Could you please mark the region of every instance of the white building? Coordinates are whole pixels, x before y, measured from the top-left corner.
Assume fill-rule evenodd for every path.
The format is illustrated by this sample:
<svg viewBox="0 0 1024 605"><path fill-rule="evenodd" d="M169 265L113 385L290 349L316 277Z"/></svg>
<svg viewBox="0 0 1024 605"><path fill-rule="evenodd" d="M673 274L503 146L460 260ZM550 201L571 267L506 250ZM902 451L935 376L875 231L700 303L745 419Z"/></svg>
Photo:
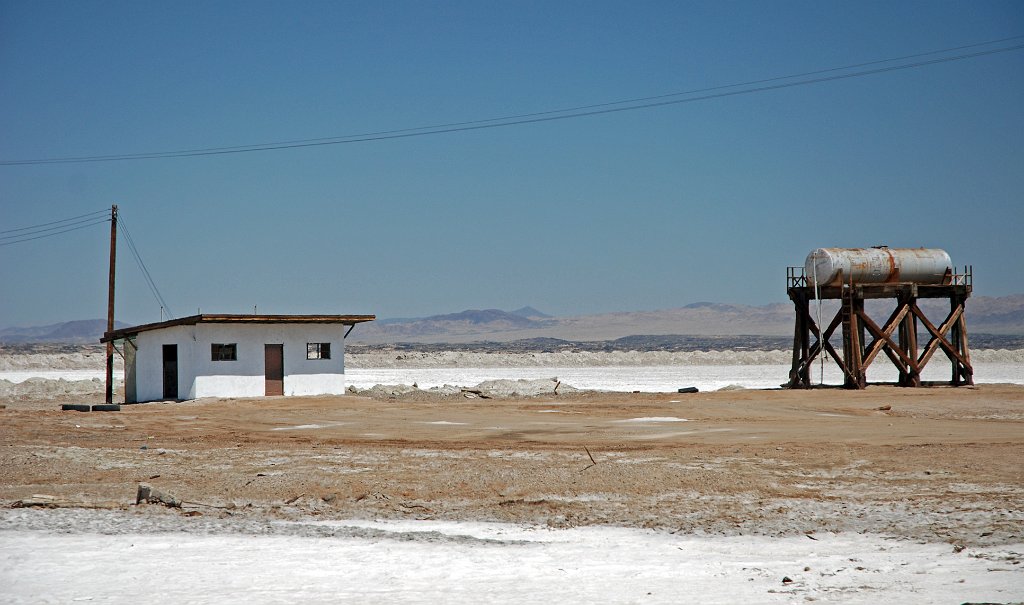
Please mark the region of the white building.
<svg viewBox="0 0 1024 605"><path fill-rule="evenodd" d="M344 339L357 323L375 320L373 315L201 315L115 330L104 335L102 342L112 341L121 348L125 361L125 402L130 403L144 401L190 399L205 397L245 397L283 395L323 395L344 393Z"/></svg>

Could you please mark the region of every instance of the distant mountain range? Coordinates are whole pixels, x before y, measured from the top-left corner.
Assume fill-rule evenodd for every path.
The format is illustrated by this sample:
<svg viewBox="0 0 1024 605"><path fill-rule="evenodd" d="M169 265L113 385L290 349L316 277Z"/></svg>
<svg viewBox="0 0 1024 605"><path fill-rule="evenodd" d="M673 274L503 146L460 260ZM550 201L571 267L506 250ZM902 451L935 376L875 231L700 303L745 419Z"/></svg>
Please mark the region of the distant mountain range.
<svg viewBox="0 0 1024 605"><path fill-rule="evenodd" d="M529 306L511 311L494 309L472 310L420 318L385 319L357 325L347 340L352 344L509 342L518 340L555 339L570 341L610 341L633 336L731 336L792 337L795 312L791 303L780 303L758 306L698 302L677 308L651 311L609 313L566 317L554 317ZM967 303L968 334L1024 336L1024 294L999 297L974 296ZM105 328L105 320L96 319L73 321L38 327L0 329L0 343L54 342L67 343L97 343ZM948 301L921 299L918 305L937 324L948 314ZM890 314L893 303L885 301L868 301L867 311L881 323ZM835 314L836 301L826 301L822 313L825 323ZM118 322L118 328L127 326Z"/></svg>
<svg viewBox="0 0 1024 605"><path fill-rule="evenodd" d="M549 338L576 341L610 341L636 335L753 336L792 337L795 310L790 302L753 306L706 302L698 302L678 308L652 311L611 313L564 317L554 317L530 307L509 311L493 309L471 310L422 318L378 321L359 325L348 338L350 343L377 344L402 342L419 343L462 343L480 341L504 342ZM967 305L968 333L1008 335L1024 335L1024 294L1001 297L972 296ZM918 305L938 324L948 314L948 301L921 299ZM869 300L867 310L882 323L891 311L892 302ZM827 322L835 314L835 301L823 305L823 320Z"/></svg>
<svg viewBox="0 0 1024 605"><path fill-rule="evenodd" d="M105 319L94 319L90 320L77 320L35 327L16 327L0 329L0 343L6 344L25 343L59 343L82 344L96 344L105 332L107 323ZM129 327L127 323L115 322L115 328Z"/></svg>

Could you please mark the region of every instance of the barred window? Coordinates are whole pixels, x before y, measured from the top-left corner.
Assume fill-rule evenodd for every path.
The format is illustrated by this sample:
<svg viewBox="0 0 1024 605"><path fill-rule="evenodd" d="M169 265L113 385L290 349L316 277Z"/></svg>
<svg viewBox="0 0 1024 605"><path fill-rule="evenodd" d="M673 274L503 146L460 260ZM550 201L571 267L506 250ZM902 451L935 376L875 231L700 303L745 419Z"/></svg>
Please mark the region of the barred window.
<svg viewBox="0 0 1024 605"><path fill-rule="evenodd" d="M237 344L235 343L225 344L215 343L211 345L211 359L214 361L237 361Z"/></svg>
<svg viewBox="0 0 1024 605"><path fill-rule="evenodd" d="M330 350L330 343L307 343L307 359L311 360L320 359L331 359Z"/></svg>

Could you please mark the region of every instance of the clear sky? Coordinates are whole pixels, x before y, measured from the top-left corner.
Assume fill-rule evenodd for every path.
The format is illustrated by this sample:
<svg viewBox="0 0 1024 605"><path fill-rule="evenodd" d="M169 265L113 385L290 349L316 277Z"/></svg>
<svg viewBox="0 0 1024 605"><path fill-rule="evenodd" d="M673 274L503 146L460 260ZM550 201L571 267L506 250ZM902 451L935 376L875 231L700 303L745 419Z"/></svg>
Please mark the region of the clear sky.
<svg viewBox="0 0 1024 605"><path fill-rule="evenodd" d="M413 317L477 308L511 309L527 304L557 315L672 308L699 301L757 304L785 301L785 270L817 246L930 246L946 248L956 264L974 264L976 295L1024 293L1024 49L975 58L777 90L571 119L407 138L239 154L85 163L0 165L0 232L36 225L120 205L123 220L174 315L209 312L374 313L381 317ZM601 2L340 2L60 2L0 0L0 161L171 151L348 135L508 116L674 93L827 69L1024 35L1023 2ZM50 238L0 247L0 328L105 316L108 227L99 225ZM119 248L118 319L131 323L155 321L161 312L124 243ZM922 59L1021 44L1021 39Z"/></svg>

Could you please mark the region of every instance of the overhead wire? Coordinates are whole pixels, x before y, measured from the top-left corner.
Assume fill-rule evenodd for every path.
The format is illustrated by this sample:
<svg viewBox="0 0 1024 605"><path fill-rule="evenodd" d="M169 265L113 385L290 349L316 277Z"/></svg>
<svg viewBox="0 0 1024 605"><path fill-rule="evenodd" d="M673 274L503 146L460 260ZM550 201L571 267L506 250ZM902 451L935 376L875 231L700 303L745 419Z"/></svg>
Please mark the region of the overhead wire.
<svg viewBox="0 0 1024 605"><path fill-rule="evenodd" d="M67 228L87 223L91 223L98 220L101 221L105 218L98 216L70 222L66 222L60 225L28 231L21 233L0 236L0 241L5 240L15 240L25 238L32 236L49 232L58 231Z"/></svg>
<svg viewBox="0 0 1024 605"><path fill-rule="evenodd" d="M354 138L396 134L495 122L563 113L656 100L666 98L682 96L803 77L928 56L990 45L1024 38L1022 35L890 58L788 75L651 96L640 97L600 103L498 117L389 130L377 131L347 135L290 140L244 145L191 149L163 152L154 152L132 155L161 157L165 154L241 150L257 150L265 146L287 145ZM113 155L62 158L68 160L91 159L104 160L127 159L124 154Z"/></svg>
<svg viewBox="0 0 1024 605"><path fill-rule="evenodd" d="M10 241L0 241L0 247L8 246L26 242L55 236L109 222L110 218L107 217L103 218L95 218L75 223L71 223L36 232L21 234L17 236L6 236Z"/></svg>
<svg viewBox="0 0 1024 605"><path fill-rule="evenodd" d="M165 311L172 320L174 315L159 290L134 241L123 220L123 212L118 211L118 230L122 233L130 251L141 271L146 283L157 302L161 305L161 309Z"/></svg>
<svg viewBox="0 0 1024 605"><path fill-rule="evenodd" d="M107 214L109 211L105 209L65 219L35 225L31 226L4 230L0 230L0 234L9 233L32 230L60 223L65 223L87 217Z"/></svg>
<svg viewBox="0 0 1024 605"><path fill-rule="evenodd" d="M105 223L110 223L111 219L108 209L97 211L63 219L38 224L30 226L4 230L0 231L0 247L22 243L55 236ZM118 229L123 235L128 248L143 274L144 280L156 300L172 319L174 316L156 284L137 247L132 236L124 222L122 210L118 214Z"/></svg>
<svg viewBox="0 0 1024 605"><path fill-rule="evenodd" d="M553 110L477 120L367 133L257 144L154 152L0 161L0 165L21 165L98 162L218 155L356 143L451 133L568 119L679 104L762 92L920 67L1024 49L1023 44L871 69L786 82L781 81L836 72L980 47L1024 38L1024 35L851 65L689 91ZM685 95L689 98L671 98ZM726 89L748 87L737 90Z"/></svg>

